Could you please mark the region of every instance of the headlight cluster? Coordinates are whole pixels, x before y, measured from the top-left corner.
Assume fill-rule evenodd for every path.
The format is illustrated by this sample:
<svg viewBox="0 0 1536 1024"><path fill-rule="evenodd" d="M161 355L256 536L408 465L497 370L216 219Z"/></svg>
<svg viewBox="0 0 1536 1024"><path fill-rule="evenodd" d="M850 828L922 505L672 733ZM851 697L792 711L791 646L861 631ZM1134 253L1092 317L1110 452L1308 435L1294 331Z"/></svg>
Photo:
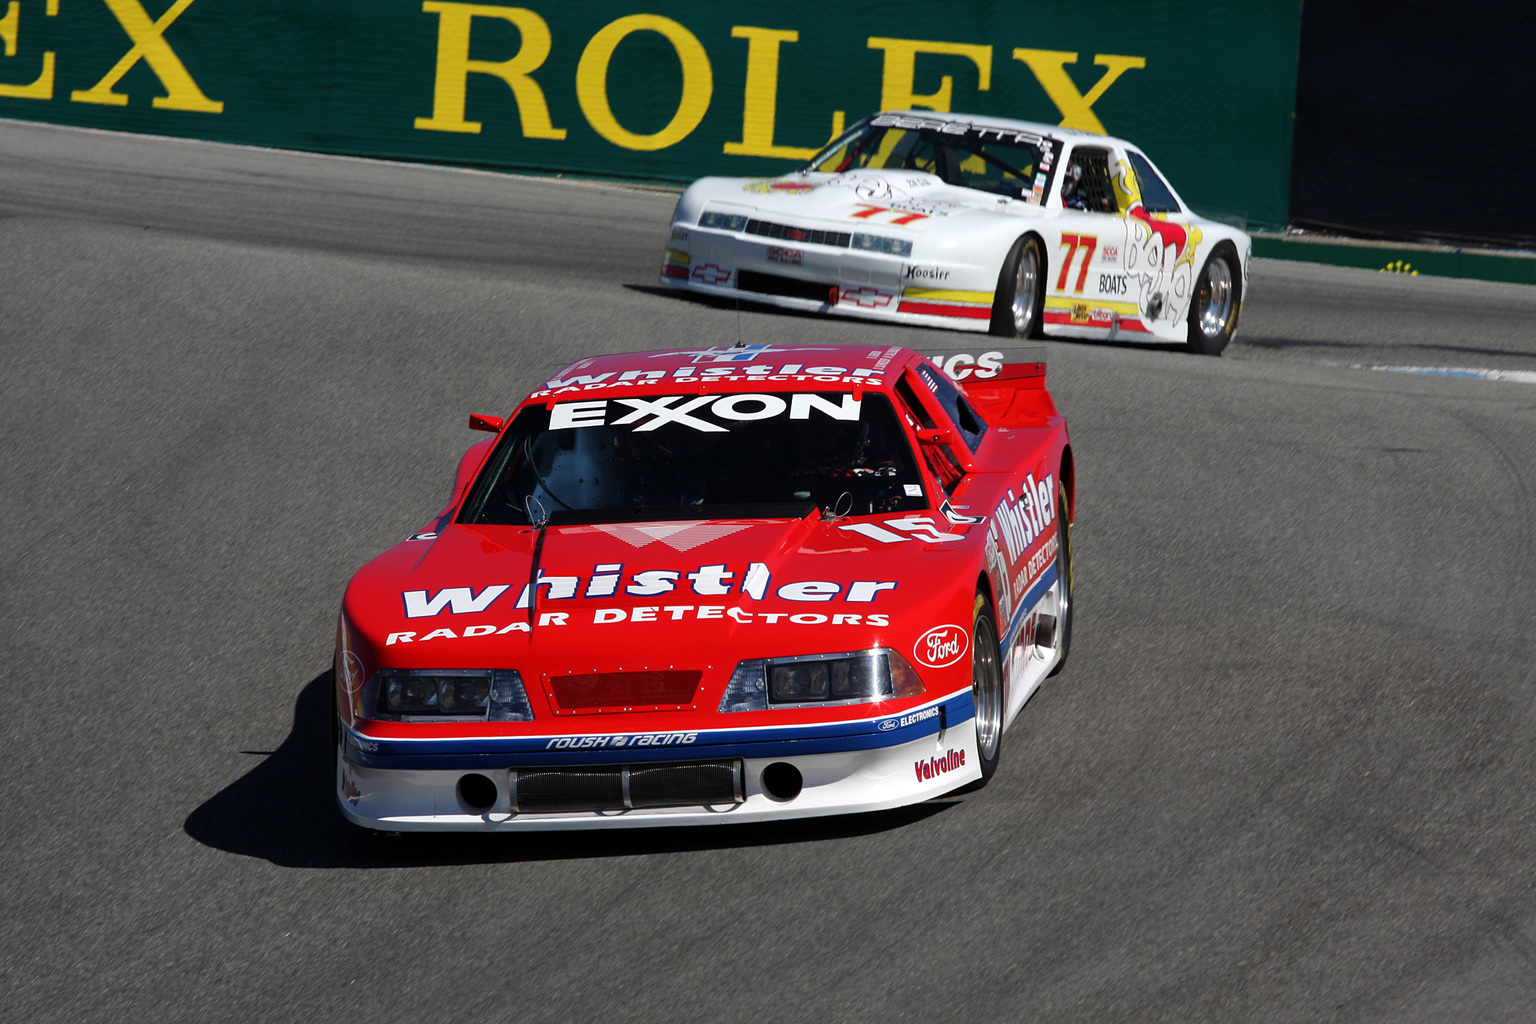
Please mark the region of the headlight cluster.
<svg viewBox="0 0 1536 1024"><path fill-rule="evenodd" d="M728 684L718 710L722 713L785 707L827 706L864 703L918 696L925 690L914 668L898 653L887 648L866 651L743 661L738 664Z"/></svg>
<svg viewBox="0 0 1536 1024"><path fill-rule="evenodd" d="M851 244L854 249L859 249L902 257L910 257L912 250L912 242L908 240L898 239L862 233L855 233L852 237Z"/></svg>
<svg viewBox="0 0 1536 1024"><path fill-rule="evenodd" d="M699 228L712 228L736 232L744 231L748 220L747 216L726 214L715 212L706 212L701 215L699 222Z"/></svg>
<svg viewBox="0 0 1536 1024"><path fill-rule="evenodd" d="M362 717L375 720L408 722L495 721L531 721L533 716L522 679L516 670L424 670L382 669L372 676L362 690L360 713Z"/></svg>

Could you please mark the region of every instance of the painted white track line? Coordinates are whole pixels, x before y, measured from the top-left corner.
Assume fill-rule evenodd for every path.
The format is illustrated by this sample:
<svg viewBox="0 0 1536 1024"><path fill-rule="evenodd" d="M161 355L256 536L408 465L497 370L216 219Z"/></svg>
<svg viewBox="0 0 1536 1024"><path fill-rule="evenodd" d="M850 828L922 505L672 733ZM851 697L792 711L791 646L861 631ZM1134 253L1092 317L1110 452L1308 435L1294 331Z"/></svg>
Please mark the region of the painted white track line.
<svg viewBox="0 0 1536 1024"><path fill-rule="evenodd" d="M1536 371L1503 370L1493 369L1378 365L1352 364L1350 368L1376 371L1495 380L1531 384L1536 384Z"/></svg>

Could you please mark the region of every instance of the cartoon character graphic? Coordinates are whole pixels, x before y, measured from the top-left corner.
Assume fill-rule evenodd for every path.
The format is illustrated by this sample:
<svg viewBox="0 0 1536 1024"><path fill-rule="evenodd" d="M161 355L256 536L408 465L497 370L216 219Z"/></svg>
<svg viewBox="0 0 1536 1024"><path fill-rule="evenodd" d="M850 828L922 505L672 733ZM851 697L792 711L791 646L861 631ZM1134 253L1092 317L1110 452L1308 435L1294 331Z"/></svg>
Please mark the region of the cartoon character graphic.
<svg viewBox="0 0 1536 1024"><path fill-rule="evenodd" d="M1143 206L1136 177L1127 162L1118 161L1112 181L1120 207L1128 211L1125 261L1128 272L1139 282L1139 305L1142 316L1148 321L1165 320L1172 325L1182 321L1187 314L1193 290L1195 254L1203 235L1198 227L1182 225L1168 220L1166 214L1150 214Z"/></svg>
<svg viewBox="0 0 1536 1024"><path fill-rule="evenodd" d="M839 175L825 183L828 188L848 188L853 190L861 200L878 203L886 203L910 198L909 192L892 185L890 181L881 176L866 176L854 171Z"/></svg>

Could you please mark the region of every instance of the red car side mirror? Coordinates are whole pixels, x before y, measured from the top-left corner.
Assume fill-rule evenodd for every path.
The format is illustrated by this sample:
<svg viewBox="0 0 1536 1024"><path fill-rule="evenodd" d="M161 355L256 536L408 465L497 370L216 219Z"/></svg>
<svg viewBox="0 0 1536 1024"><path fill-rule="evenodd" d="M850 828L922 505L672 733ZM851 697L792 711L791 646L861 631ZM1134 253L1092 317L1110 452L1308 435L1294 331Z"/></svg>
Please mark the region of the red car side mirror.
<svg viewBox="0 0 1536 1024"><path fill-rule="evenodd" d="M471 414L469 418L469 427L474 430L498 433L504 428L506 421L503 417L492 416L480 414Z"/></svg>

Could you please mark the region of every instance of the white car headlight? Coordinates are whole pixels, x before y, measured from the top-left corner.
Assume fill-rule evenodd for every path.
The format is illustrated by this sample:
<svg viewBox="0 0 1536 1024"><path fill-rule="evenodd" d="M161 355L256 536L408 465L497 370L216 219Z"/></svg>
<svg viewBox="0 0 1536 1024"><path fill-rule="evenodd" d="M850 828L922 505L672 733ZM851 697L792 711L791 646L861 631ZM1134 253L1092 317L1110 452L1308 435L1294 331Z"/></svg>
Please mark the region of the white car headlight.
<svg viewBox="0 0 1536 1024"><path fill-rule="evenodd" d="M912 250L912 244L911 240L898 239L863 233L855 233L852 237L852 248L892 255L900 257L910 257Z"/></svg>

